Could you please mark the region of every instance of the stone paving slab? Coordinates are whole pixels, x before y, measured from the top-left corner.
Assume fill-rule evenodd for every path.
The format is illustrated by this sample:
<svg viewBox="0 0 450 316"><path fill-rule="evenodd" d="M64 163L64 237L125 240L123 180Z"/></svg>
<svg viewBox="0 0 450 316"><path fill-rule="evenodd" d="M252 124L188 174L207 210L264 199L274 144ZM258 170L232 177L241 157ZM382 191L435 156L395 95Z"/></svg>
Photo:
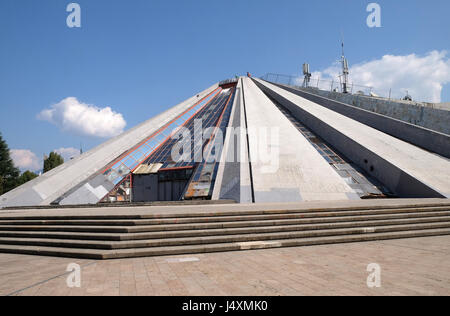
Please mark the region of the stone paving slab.
<svg viewBox="0 0 450 316"><path fill-rule="evenodd" d="M450 295L450 236L424 238L291 248L285 248L236 252L100 261L28 256L22 255L0 254L0 295L61 295L65 296L78 295L175 295L179 296L196 295L220 296L225 295L405 295ZM81 288L71 289L66 286L66 269L68 264L74 262L82 267L82 279ZM366 270L369 263L378 263L381 267L382 288L370 289L365 285L368 274Z"/></svg>

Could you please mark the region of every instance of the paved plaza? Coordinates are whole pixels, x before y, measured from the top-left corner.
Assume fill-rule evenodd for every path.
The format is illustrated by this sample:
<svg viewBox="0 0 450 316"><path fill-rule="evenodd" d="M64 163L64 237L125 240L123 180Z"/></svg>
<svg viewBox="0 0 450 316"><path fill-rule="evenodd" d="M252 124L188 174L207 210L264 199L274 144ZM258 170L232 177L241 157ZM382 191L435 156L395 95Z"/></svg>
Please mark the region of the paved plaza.
<svg viewBox="0 0 450 316"><path fill-rule="evenodd" d="M252 295L262 296L295 295L450 295L450 236L424 238L291 248L192 255L101 261L5 254L0 254L0 295L49 295L53 296L88 295L172 295L178 296L199 295L217 296ZM366 281L369 274L366 270L369 263L378 263L381 267L381 288L368 289ZM68 274L66 270L69 263L78 263L81 267L81 287L72 289L67 286L66 281Z"/></svg>

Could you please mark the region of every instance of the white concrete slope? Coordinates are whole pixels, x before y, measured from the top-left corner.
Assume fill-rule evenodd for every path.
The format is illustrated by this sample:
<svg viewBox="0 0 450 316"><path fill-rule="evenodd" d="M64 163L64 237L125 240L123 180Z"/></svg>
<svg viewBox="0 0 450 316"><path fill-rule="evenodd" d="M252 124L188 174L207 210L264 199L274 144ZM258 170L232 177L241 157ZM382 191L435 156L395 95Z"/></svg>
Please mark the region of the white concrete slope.
<svg viewBox="0 0 450 316"><path fill-rule="evenodd" d="M32 181L5 194L0 197L0 208L10 206L19 206L48 205L62 195L100 170L113 160L129 149L149 136L162 126L168 123L199 100L218 88L218 83L209 88L155 117L106 142L86 153L46 173Z"/></svg>
<svg viewBox="0 0 450 316"><path fill-rule="evenodd" d="M256 203L271 202L281 202L341 200L360 199L357 195L323 158L308 141L281 112L273 103L255 84L251 79L245 78L243 83L248 126L250 154L254 193ZM265 153L274 153L269 156Z"/></svg>
<svg viewBox="0 0 450 316"><path fill-rule="evenodd" d="M231 113L220 162L212 195L212 200L234 200L240 203L252 203L251 181L248 154L247 136L245 132L245 117L243 93L242 94L243 77L240 77L236 89L236 95Z"/></svg>
<svg viewBox="0 0 450 316"><path fill-rule="evenodd" d="M304 111L317 118L322 122L339 132L399 169L445 197L450 198L450 160L424 150L411 144L391 136L347 117L269 83L258 79L257 82L268 88L283 98L299 107Z"/></svg>

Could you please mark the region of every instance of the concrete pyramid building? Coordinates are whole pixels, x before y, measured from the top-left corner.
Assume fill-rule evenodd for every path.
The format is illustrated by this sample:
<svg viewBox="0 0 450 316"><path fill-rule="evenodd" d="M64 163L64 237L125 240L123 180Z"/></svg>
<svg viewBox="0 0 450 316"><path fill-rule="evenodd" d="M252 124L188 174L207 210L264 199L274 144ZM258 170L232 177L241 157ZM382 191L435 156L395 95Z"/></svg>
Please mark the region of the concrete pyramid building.
<svg viewBox="0 0 450 316"><path fill-rule="evenodd" d="M450 136L439 132L333 100L301 88L277 84L259 79L242 77L216 84L174 107L71 161L0 197L0 207L57 205L194 200L232 200L242 203L316 201L396 197L407 198L450 198Z"/></svg>

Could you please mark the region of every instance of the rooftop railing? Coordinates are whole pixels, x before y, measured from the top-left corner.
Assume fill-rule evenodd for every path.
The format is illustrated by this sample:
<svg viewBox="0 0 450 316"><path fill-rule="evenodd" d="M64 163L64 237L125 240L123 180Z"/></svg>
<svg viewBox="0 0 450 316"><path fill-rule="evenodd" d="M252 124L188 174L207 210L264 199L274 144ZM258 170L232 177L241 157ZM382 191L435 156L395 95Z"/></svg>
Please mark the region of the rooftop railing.
<svg viewBox="0 0 450 316"><path fill-rule="evenodd" d="M416 101L411 98L407 90L403 91L391 89L383 89L362 85L356 84L352 82L348 84L347 89L348 93L359 95L363 95L375 98L377 98L412 103L420 106L435 107L435 104L431 103ZM344 89L340 78L332 79L323 79L318 77L316 78L310 78L309 82L307 85L308 88L317 89L342 93ZM288 85L296 87L305 87L304 78L300 76L290 75L272 73L268 73L260 78L273 83Z"/></svg>

